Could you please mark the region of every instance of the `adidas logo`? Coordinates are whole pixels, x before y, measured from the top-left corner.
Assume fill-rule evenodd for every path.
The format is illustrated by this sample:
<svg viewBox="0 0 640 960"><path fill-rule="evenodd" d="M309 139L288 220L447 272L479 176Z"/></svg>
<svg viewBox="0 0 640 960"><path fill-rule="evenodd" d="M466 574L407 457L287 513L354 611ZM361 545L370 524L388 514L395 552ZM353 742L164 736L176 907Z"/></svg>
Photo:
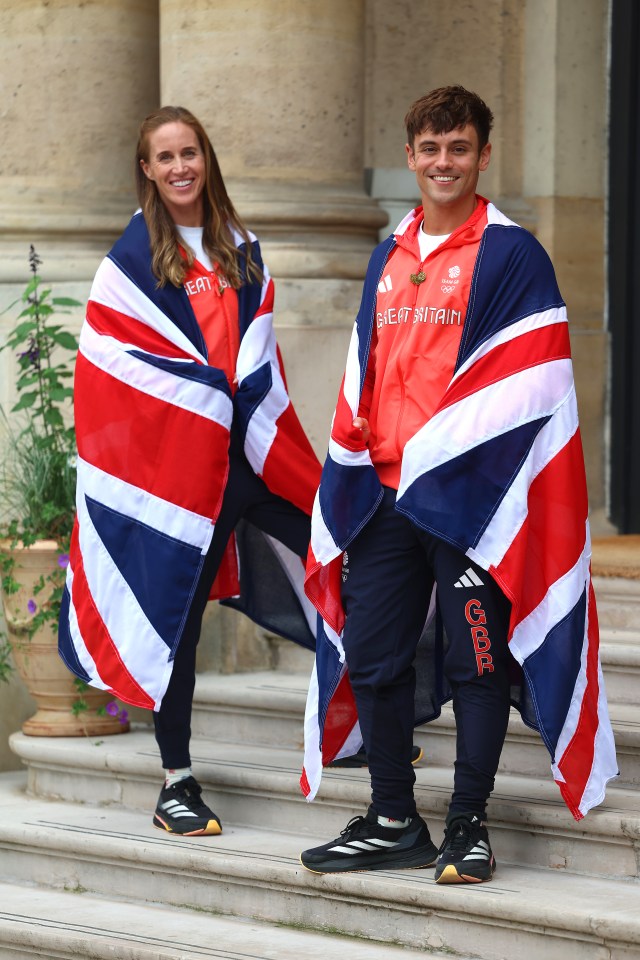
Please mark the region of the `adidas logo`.
<svg viewBox="0 0 640 960"><path fill-rule="evenodd" d="M464 861L471 860L489 860L491 856L491 852L487 843L483 841L479 841L464 857Z"/></svg>
<svg viewBox="0 0 640 960"><path fill-rule="evenodd" d="M378 285L378 292L383 294L392 290L392 284L391 278L388 274Z"/></svg>
<svg viewBox="0 0 640 960"><path fill-rule="evenodd" d="M484 585L484 583L474 570L470 566L460 578L459 580L454 583L454 587L458 588L479 586Z"/></svg>
<svg viewBox="0 0 640 960"><path fill-rule="evenodd" d="M398 845L398 841L391 841L372 837L365 840L352 840L345 844L338 845L331 848L331 852L336 852L353 855L363 851L370 852L374 852L380 850L380 848L392 848Z"/></svg>
<svg viewBox="0 0 640 960"><path fill-rule="evenodd" d="M176 819L187 817L196 817L197 815L191 811L183 804L176 800L170 800L161 804L160 807Z"/></svg>

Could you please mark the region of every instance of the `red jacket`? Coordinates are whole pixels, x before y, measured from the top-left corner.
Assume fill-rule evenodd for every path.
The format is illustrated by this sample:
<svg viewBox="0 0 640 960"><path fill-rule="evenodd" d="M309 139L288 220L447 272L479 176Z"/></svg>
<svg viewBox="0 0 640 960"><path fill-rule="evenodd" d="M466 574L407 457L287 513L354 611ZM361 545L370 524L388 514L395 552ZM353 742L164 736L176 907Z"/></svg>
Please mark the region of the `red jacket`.
<svg viewBox="0 0 640 960"><path fill-rule="evenodd" d="M478 203L470 218L422 262L417 234L423 219L422 212L402 231L402 223L396 233L397 245L390 256L378 287L374 336L359 412L368 419L371 432L369 447L372 460L382 484L398 488L402 455L405 444L431 417L451 380L457 359L478 248L487 219L485 198L478 197ZM425 278L419 283L412 282L411 275L418 280L422 274Z"/></svg>
<svg viewBox="0 0 640 960"><path fill-rule="evenodd" d="M236 367L240 342L237 293L216 270L211 271L195 259L185 278L184 287L207 345L209 365L217 367L225 373L231 390L235 393L235 383Z"/></svg>

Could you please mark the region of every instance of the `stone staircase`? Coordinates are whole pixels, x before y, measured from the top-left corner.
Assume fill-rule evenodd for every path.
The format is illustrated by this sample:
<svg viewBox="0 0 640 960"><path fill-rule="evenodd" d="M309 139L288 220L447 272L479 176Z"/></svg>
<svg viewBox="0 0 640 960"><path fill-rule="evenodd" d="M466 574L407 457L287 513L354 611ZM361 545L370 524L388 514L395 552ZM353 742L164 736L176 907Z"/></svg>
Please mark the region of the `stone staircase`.
<svg viewBox="0 0 640 960"><path fill-rule="evenodd" d="M277 671L223 676L205 672L198 676L192 742L193 769L225 827L221 837L179 839L154 829L150 821L161 779L153 735L143 726L124 736L101 739L45 739L13 734L12 749L25 761L26 772L0 775L0 957L166 958L219 957L247 960L262 958L395 958L419 951L432 957L495 960L536 957L546 960L637 960L640 956L640 705L640 641L635 627L640 613L640 580L602 577L596 584L602 628L602 657L622 776L609 788L606 802L577 824L570 816L550 775L548 756L538 737L513 714L489 815L498 869L491 884L438 887L430 870L316 876L304 870L297 861L300 850L337 835L351 816L365 811L369 795L367 770L327 770L317 801L307 805L299 791L302 721L310 663L300 654L300 672ZM454 727L450 709L437 721L415 732L426 755L417 768L417 804L439 843L452 783Z"/></svg>

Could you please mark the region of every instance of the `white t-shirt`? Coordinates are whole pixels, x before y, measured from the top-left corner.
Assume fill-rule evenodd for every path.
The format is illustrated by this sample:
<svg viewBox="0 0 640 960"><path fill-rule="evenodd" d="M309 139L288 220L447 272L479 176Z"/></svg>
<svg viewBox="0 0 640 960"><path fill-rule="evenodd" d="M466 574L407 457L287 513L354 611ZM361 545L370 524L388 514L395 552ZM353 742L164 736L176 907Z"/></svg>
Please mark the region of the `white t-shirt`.
<svg viewBox="0 0 640 960"><path fill-rule="evenodd" d="M421 223L418 233L418 238L420 249L420 253L421 261L423 261L441 244L449 238L450 234L439 236L434 236L424 233L422 224Z"/></svg>
<svg viewBox="0 0 640 960"><path fill-rule="evenodd" d="M176 224L176 228L181 238L191 249L194 253L197 260L210 271L213 271L213 265L208 255L205 251L202 244L203 232L203 227L188 227Z"/></svg>

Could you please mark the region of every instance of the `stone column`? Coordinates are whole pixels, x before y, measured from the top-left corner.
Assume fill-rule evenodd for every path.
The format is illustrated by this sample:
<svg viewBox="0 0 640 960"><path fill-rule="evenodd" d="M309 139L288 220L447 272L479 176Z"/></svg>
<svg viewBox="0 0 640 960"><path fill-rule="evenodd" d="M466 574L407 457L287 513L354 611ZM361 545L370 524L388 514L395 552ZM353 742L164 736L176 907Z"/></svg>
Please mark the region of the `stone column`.
<svg viewBox="0 0 640 960"><path fill-rule="evenodd" d="M368 257L387 218L363 187L364 111L364 0L273 0L240 4L233 0L193 0L186 6L178 0L160 0L161 101L188 107L201 119L213 142L231 197L249 228L258 235L276 286L275 320L292 398L305 428L320 457L324 460L330 423ZM224 671L278 663L285 648L265 647L262 638L251 644L243 635L246 625L239 621L236 634L227 610L212 625L215 664ZM206 646L200 651L201 663L206 663Z"/></svg>
<svg viewBox="0 0 640 960"><path fill-rule="evenodd" d="M59 0L3 0L0 9L0 104L3 161L0 168L0 346L19 310L1 311L19 296L29 280L28 259L29 244L34 244L43 261L41 272L44 281L54 283L54 293L85 300L97 265L134 210L133 159L138 122L158 103L158 0L110 0L106 2ZM3 715L0 719L0 770L21 765L6 746L6 738L34 708L21 682L13 681L2 691ZM14 365L10 352L0 353L0 405L8 411L13 401ZM79 327L83 310L68 319L70 327Z"/></svg>
<svg viewBox="0 0 640 960"><path fill-rule="evenodd" d="M23 281L29 243L35 243L46 264L47 278L67 280L89 279L97 263L135 208L132 168L137 126L141 118L158 103L158 43L157 0L115 0L77 3L70 0L4 0L0 8L0 54L2 65L1 103L3 136L3 161L0 173L0 283Z"/></svg>
<svg viewBox="0 0 640 960"><path fill-rule="evenodd" d="M553 259L561 291L568 307L582 434L585 451L591 509L597 511L604 506L604 436L607 342L604 327L605 204L604 198L607 112L606 98L607 48L607 0L586 0L578 5L557 0L527 0L524 41L524 101L523 194L537 213L537 235Z"/></svg>
<svg viewBox="0 0 640 960"><path fill-rule="evenodd" d="M194 111L208 130L237 205L268 251L270 269L275 276L288 278L361 279L378 225L385 219L363 191L364 0L310 0L281 0L243 5L231 0L193 0L186 9L179 0L161 0L161 96L163 103L181 103ZM314 310L308 313L315 323L332 319Z"/></svg>
<svg viewBox="0 0 640 960"><path fill-rule="evenodd" d="M161 102L185 105L201 119L211 137L234 203L250 228L259 236L267 263L276 281L276 322L292 395L304 424L319 454L324 457L330 420L368 257L386 217L363 188L364 2L335 0L274 0L239 5L235 0L192 0L187 9L179 0L161 0Z"/></svg>

